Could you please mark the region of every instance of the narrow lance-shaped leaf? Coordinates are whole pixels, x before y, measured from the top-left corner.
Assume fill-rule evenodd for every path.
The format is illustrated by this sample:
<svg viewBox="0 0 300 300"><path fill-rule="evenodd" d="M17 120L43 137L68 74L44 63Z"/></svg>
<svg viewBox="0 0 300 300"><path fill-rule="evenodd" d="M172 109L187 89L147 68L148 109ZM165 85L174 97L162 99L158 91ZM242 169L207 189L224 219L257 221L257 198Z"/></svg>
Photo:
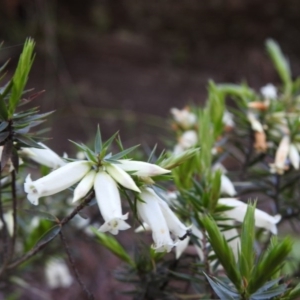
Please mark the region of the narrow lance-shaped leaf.
<svg viewBox="0 0 300 300"><path fill-rule="evenodd" d="M119 159L128 154L138 147L139 147L139 145L135 145L137 146L134 146L125 150L122 151L116 154L111 156L110 159L115 160Z"/></svg>
<svg viewBox="0 0 300 300"><path fill-rule="evenodd" d="M27 82L29 73L33 62L34 57L33 56L33 52L35 44L32 38L28 38L25 42L22 53L19 59L18 65L12 80L13 84L9 101L8 114L9 118L13 115L16 108L19 102L24 89Z"/></svg>
<svg viewBox="0 0 300 300"><path fill-rule="evenodd" d="M97 132L95 138L94 146L94 150L97 155L100 154L100 153L102 149L102 142L101 133L99 125L97 127Z"/></svg>
<svg viewBox="0 0 300 300"><path fill-rule="evenodd" d="M99 243L103 245L104 246L121 259L126 262L132 266L135 266L135 264L133 260L130 257L125 250L118 242L114 237L108 235L98 231L96 228L91 227L91 229L96 236Z"/></svg>
<svg viewBox="0 0 300 300"><path fill-rule="evenodd" d="M220 170L217 170L213 175L211 181L212 187L211 187L209 203L208 204L211 212L213 212L217 204L220 195L221 177L222 174Z"/></svg>
<svg viewBox="0 0 300 300"><path fill-rule="evenodd" d="M35 247L39 247L45 244L46 244L52 240L58 235L61 230L61 227L59 225L55 225L44 234L37 243Z"/></svg>
<svg viewBox="0 0 300 300"><path fill-rule="evenodd" d="M237 268L233 252L223 235L221 233L216 223L213 218L209 216L206 216L201 220L204 226L208 233L210 242L214 251L215 251L217 257L224 268L229 278L236 287L238 291L242 290L241 282L241 277Z"/></svg>
<svg viewBox="0 0 300 300"><path fill-rule="evenodd" d="M264 253L255 266L252 273L251 277L249 281L248 289L249 295L255 292L264 285L267 281L271 279L274 274L275 274L285 261L288 255L292 249L292 243L289 237L288 237L274 245L271 244L269 249Z"/></svg>
<svg viewBox="0 0 300 300"><path fill-rule="evenodd" d="M221 298L219 299L224 299L231 300L240 299L239 294L235 292L231 291L230 287L228 287L224 284L220 282L217 278L214 278L214 280L204 273L209 283L213 289L216 294Z"/></svg>
<svg viewBox="0 0 300 300"><path fill-rule="evenodd" d="M255 206L249 204L248 206L242 227L241 236L241 251L239 254L239 260L240 272L243 278L245 278L248 282L250 278L252 270L254 266L254 250L255 228L255 221L254 216L255 210Z"/></svg>
<svg viewBox="0 0 300 300"><path fill-rule="evenodd" d="M292 85L291 72L289 64L287 60L284 56L279 46L274 40L270 39L268 39L266 43L266 47L272 61L278 73L278 74L283 82L285 87L285 93L288 93L287 94L291 92Z"/></svg>

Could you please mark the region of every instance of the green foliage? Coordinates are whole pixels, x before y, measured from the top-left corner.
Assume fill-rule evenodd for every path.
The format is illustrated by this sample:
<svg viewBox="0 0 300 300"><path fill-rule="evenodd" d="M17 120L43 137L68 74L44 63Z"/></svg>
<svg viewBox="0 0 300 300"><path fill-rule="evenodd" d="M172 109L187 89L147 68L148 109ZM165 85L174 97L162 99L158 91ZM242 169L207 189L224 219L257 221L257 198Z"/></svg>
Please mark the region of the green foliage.
<svg viewBox="0 0 300 300"><path fill-rule="evenodd" d="M236 265L234 255L232 250L221 233L214 219L210 216L205 216L200 220L203 224L205 229L208 233L209 239L212 246L220 262L224 268L226 272L228 277L232 282L238 291L241 292L242 290L242 278Z"/></svg>
<svg viewBox="0 0 300 300"><path fill-rule="evenodd" d="M292 79L290 67L288 61L283 54L279 46L274 40L270 39L268 39L266 43L266 47L269 55L280 77L284 84L284 90L287 95L291 93L292 83Z"/></svg>
<svg viewBox="0 0 300 300"><path fill-rule="evenodd" d="M99 243L108 249L118 257L125 262L134 267L135 265L134 261L131 258L127 253L126 251L117 240L113 237L98 231L96 228L91 228L93 233L95 234Z"/></svg>
<svg viewBox="0 0 300 300"><path fill-rule="evenodd" d="M16 71L12 79L11 93L9 98L9 102L7 114L8 114L8 119L12 117L19 102L24 89L27 82L29 73L33 63L34 57L33 52L35 44L32 38L28 38L25 42L21 56L20 56Z"/></svg>

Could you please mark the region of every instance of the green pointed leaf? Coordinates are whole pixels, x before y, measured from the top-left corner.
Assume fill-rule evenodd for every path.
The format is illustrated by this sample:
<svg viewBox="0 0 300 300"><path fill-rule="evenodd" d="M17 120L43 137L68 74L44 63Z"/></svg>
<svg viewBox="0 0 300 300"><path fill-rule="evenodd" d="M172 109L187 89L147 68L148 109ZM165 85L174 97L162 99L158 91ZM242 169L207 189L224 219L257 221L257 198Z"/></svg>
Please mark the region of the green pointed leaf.
<svg viewBox="0 0 300 300"><path fill-rule="evenodd" d="M96 154L96 155L100 154L100 153L102 149L102 141L100 129L99 125L98 124L97 131L94 144L94 150Z"/></svg>
<svg viewBox="0 0 300 300"><path fill-rule="evenodd" d="M114 140L118 134L120 132L117 132L111 136L108 140L103 143L102 149L106 149L107 150L110 146L111 144Z"/></svg>
<svg viewBox="0 0 300 300"><path fill-rule="evenodd" d="M296 299L295 300L299 299L300 295L300 283L299 283L290 291L289 291L288 295L287 300L292 300Z"/></svg>
<svg viewBox="0 0 300 300"><path fill-rule="evenodd" d="M35 248L38 247L42 246L42 245L46 244L52 240L58 235L61 230L61 227L59 225L55 225L44 234L39 240L36 244Z"/></svg>
<svg viewBox="0 0 300 300"><path fill-rule="evenodd" d="M260 288L268 281L273 278L272 277L282 266L292 249L292 243L289 236L282 241L275 244L275 245L271 243L269 249L266 251L264 253L258 261L254 268L252 272L251 279L250 277L248 288L249 294L253 294Z"/></svg>
<svg viewBox="0 0 300 300"><path fill-rule="evenodd" d="M15 139L16 140L22 143L23 145L23 146L27 147L31 147L40 149L44 149L43 147L31 138L29 136L21 135L16 133L14 137Z"/></svg>
<svg viewBox="0 0 300 300"><path fill-rule="evenodd" d="M113 237L99 231L95 228L91 227L92 232L96 235L97 239L98 242L104 246L121 259L129 264L134 267L135 265L134 261L131 258L127 253L126 251L117 240Z"/></svg>
<svg viewBox="0 0 300 300"><path fill-rule="evenodd" d="M39 219L44 219L52 221L57 222L58 220L55 216L47 212L31 209L25 209L21 210L32 216L35 217L35 216L41 218Z"/></svg>
<svg viewBox="0 0 300 300"><path fill-rule="evenodd" d="M292 79L290 67L288 61L283 54L279 46L274 40L270 39L268 39L266 43L266 45L267 51L278 73L278 74L283 82L285 87L285 93L289 94L291 92L292 86Z"/></svg>
<svg viewBox="0 0 300 300"><path fill-rule="evenodd" d="M241 236L241 250L240 254L239 259L240 270L242 277L249 281L251 276L251 272L254 266L254 252L255 230L255 221L254 216L255 210L255 206L249 204L246 213L243 223L242 227Z"/></svg>
<svg viewBox="0 0 300 300"><path fill-rule="evenodd" d="M229 278L235 286L238 291L241 291L242 287L242 280L237 267L232 249L231 249L223 235L221 233L216 223L213 218L207 215L200 219L205 228L209 236L209 239L213 249L215 252L217 257L224 268Z"/></svg>
<svg viewBox="0 0 300 300"><path fill-rule="evenodd" d="M125 150L122 151L116 154L111 156L110 159L115 160L117 160L121 158L134 150L138 147L139 147L139 145L135 145L137 146L134 146Z"/></svg>
<svg viewBox="0 0 300 300"><path fill-rule="evenodd" d="M287 287L285 284L283 284L268 290L258 293L253 294L250 296L250 300L264 300L273 299L273 298L281 295L286 291ZM284 299L283 297L282 299Z"/></svg>
<svg viewBox="0 0 300 300"><path fill-rule="evenodd" d="M209 283L213 289L216 294L221 298L219 299L225 299L232 300L239 299L239 294L232 292L229 287L226 287L217 283L204 273Z"/></svg>
<svg viewBox="0 0 300 300"><path fill-rule="evenodd" d="M22 53L20 57L15 73L12 80L13 84L9 100L8 109L8 113L9 117L12 117L17 106L19 102L24 89L27 82L29 73L34 59L33 52L35 44L31 38L28 38L25 42Z"/></svg>

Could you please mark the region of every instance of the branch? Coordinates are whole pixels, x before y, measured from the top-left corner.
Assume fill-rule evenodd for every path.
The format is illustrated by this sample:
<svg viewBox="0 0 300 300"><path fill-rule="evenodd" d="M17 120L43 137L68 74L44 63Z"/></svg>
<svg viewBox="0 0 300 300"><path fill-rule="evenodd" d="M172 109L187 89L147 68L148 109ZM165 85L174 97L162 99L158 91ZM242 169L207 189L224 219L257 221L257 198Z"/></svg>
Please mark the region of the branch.
<svg viewBox="0 0 300 300"><path fill-rule="evenodd" d="M48 245L52 239L43 243L38 245L23 256L7 266L7 269L12 269L16 267L35 255L37 253ZM59 224L62 227L66 224L82 210L94 197L94 192L93 192L80 204L67 216L60 221Z"/></svg>

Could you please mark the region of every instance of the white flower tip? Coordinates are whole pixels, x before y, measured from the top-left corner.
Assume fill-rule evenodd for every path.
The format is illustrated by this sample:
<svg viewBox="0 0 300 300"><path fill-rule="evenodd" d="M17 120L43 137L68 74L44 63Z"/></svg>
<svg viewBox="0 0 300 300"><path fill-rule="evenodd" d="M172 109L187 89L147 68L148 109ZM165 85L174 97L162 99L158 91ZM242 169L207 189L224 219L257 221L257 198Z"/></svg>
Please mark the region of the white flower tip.
<svg viewBox="0 0 300 300"><path fill-rule="evenodd" d="M274 224L276 224L281 220L282 216L279 214L278 214L274 216Z"/></svg>
<svg viewBox="0 0 300 300"><path fill-rule="evenodd" d="M123 220L128 218L127 217L128 214L125 215L119 218L114 218L106 222L101 226L100 225L99 231L103 232L107 232L107 231L114 235L118 234L119 230L126 230L130 228L131 227L128 223Z"/></svg>
<svg viewBox="0 0 300 300"><path fill-rule="evenodd" d="M34 205L38 205L39 201L38 202L39 196L39 195L34 186L32 183L31 176L32 175L28 174L25 180L24 187L24 189L27 194L27 199Z"/></svg>
<svg viewBox="0 0 300 300"><path fill-rule="evenodd" d="M159 245L153 244L152 247L155 251L155 252L160 253L165 252L169 253L172 249L175 245L176 247L176 243L170 243L166 244L161 244Z"/></svg>

